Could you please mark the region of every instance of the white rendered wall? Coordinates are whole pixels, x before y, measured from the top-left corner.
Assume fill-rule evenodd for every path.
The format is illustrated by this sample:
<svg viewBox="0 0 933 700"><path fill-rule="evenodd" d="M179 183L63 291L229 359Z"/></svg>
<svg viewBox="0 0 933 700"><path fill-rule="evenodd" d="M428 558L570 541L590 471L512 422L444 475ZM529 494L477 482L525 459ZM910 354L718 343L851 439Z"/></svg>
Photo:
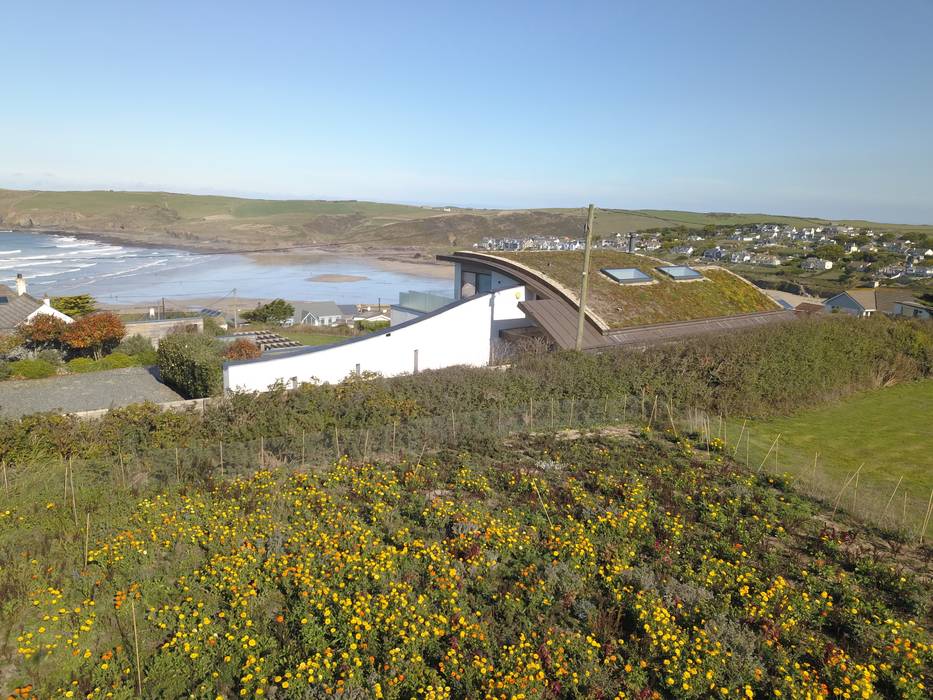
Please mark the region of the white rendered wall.
<svg viewBox="0 0 933 700"><path fill-rule="evenodd" d="M226 390L263 391L280 381L291 387L294 383L316 382L337 383L357 372L374 372L388 377L414 372L417 352L417 370L436 369L457 365L485 366L489 364L493 342L501 329L529 323L517 304L525 299L525 287L515 287L507 290L481 295L428 315L405 326L392 328L351 342L298 354L224 364L224 386Z"/></svg>

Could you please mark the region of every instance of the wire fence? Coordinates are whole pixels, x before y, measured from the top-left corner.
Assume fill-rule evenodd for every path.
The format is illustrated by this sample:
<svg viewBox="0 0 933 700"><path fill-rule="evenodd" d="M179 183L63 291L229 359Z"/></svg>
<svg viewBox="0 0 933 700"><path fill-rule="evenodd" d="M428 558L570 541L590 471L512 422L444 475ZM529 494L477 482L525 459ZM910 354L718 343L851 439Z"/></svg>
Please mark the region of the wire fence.
<svg viewBox="0 0 933 700"><path fill-rule="evenodd" d="M921 541L929 530L933 500L899 485L892 492L890 485L861 474L847 474L828 460L805 465L793 451L782 448L779 438L771 444L746 423L738 433L734 421L696 409L676 409L668 399L646 395L532 400L519 407L505 408L499 405L468 412L458 412L351 430L336 428L321 432L298 431L246 441L228 441L169 449L152 449L92 459L53 458L25 464L3 464L1 501L37 504L60 501L78 517L78 502L83 499L99 500L122 493L142 497L173 488L200 487L267 467L310 468L330 464L343 456L351 461L420 462L426 454L445 449L477 450L484 445L492 446L507 437L570 430L587 430L615 426L666 432L676 439L689 438L699 455L723 452L756 473L789 474L795 488L839 511L844 511L884 528Z"/></svg>

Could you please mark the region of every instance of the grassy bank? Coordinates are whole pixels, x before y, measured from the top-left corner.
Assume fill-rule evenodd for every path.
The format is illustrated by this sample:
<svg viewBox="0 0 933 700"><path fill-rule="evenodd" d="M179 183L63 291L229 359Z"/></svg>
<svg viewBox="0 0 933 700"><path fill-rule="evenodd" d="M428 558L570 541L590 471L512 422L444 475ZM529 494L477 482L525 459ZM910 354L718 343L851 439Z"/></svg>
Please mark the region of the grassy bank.
<svg viewBox="0 0 933 700"><path fill-rule="evenodd" d="M897 485L900 496L908 495L924 501L933 488L933 431L930 426L933 415L933 380L924 380L862 393L822 407L764 421L752 421L747 427L748 447L743 443L738 449L742 459L747 448L752 466L759 464L771 448L771 459L779 462L781 468L800 475L809 475L815 468L830 483L837 483L840 489L849 476L853 479L845 497L850 500L854 494L854 473L858 470L861 488L872 487L878 493L890 494ZM741 431L741 421L729 421L729 431L734 441ZM899 509L902 502L896 501L890 508Z"/></svg>

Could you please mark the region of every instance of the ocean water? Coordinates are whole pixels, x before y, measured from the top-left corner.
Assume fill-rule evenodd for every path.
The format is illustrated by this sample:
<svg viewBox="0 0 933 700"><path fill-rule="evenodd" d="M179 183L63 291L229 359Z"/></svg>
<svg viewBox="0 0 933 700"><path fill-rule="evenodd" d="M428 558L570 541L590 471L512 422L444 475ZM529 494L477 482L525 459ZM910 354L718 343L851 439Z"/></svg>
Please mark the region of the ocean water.
<svg viewBox="0 0 933 700"><path fill-rule="evenodd" d="M114 244L66 235L0 231L0 284L13 285L18 272L24 275L29 294L54 296L88 293L104 303L129 304L154 301L164 297L179 304L186 298L220 298L231 295L234 288L239 297L269 299L278 297L290 300L332 300L338 303L394 303L401 292L410 290L450 292L454 283L436 277L388 271L359 258L290 265L260 264L243 255L229 254L203 254L168 248L145 248ZM308 279L325 274L353 275L367 278L351 282L321 282Z"/></svg>

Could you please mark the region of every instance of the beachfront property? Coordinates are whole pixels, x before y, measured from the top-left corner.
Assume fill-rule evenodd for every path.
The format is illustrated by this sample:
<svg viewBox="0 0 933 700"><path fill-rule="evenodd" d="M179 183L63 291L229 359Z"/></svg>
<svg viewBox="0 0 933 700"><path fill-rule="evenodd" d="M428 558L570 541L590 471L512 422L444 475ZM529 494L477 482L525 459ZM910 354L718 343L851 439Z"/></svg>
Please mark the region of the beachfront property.
<svg viewBox="0 0 933 700"><path fill-rule="evenodd" d="M32 320L38 315L43 314L58 318L66 323L70 323L74 320L69 316L53 308L47 296L40 300L28 294L26 282L22 274L17 274L15 290L0 284L0 333L10 333L19 326Z"/></svg>
<svg viewBox="0 0 933 700"><path fill-rule="evenodd" d="M463 251L437 258L454 266L454 301L427 311L410 308L418 302L429 306L432 300L404 294L393 310L394 324L385 330L326 346L305 348L273 357L225 363L224 384L227 390L262 391L279 382L291 387L306 382L338 382L354 374L374 373L391 376L459 365L484 366L501 363L512 345L533 337L551 348L574 348L580 304L578 295L583 259L582 251L486 252ZM595 250L592 255L582 346L588 352L623 346L637 347L709 333L719 333L794 319L794 315L744 279L718 266L672 266L656 258L613 250Z"/></svg>

